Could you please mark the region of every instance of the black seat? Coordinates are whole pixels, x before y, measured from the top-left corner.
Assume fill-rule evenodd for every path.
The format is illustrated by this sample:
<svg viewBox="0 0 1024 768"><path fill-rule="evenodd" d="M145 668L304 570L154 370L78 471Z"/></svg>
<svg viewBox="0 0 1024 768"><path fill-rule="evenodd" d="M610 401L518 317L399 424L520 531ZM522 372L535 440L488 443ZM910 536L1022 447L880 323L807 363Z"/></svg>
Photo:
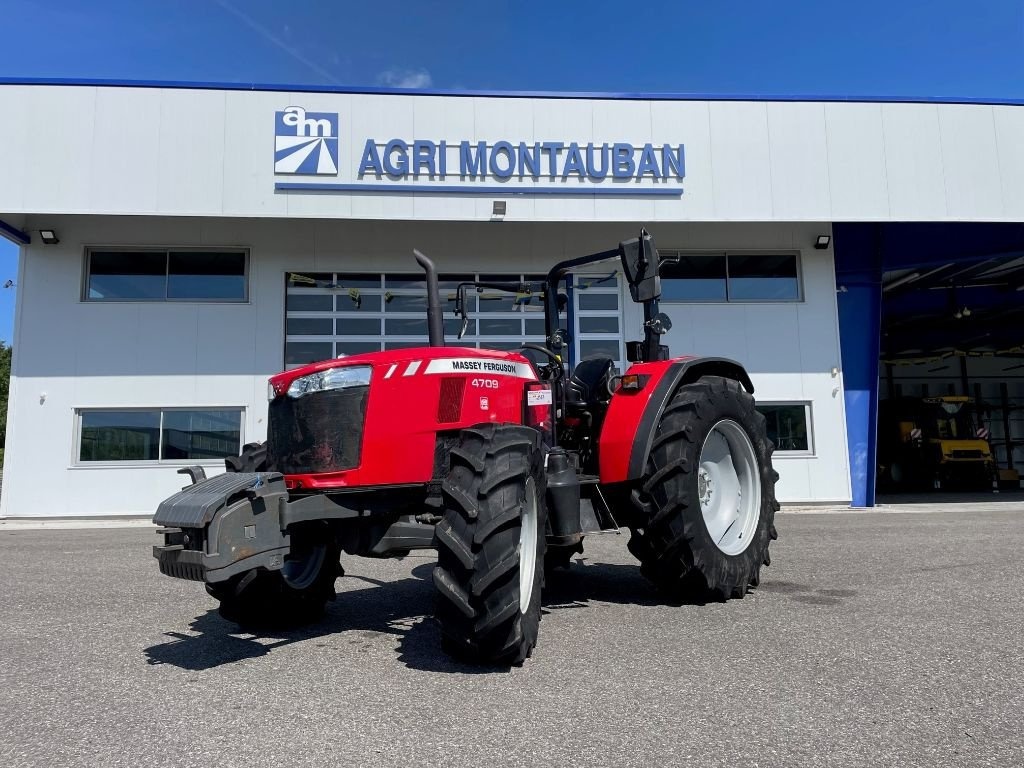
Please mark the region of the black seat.
<svg viewBox="0 0 1024 768"><path fill-rule="evenodd" d="M608 399L609 395L607 389L606 380L615 362L610 357L603 355L593 355L580 360L574 369L566 387L566 396L567 402L575 404L589 404Z"/></svg>

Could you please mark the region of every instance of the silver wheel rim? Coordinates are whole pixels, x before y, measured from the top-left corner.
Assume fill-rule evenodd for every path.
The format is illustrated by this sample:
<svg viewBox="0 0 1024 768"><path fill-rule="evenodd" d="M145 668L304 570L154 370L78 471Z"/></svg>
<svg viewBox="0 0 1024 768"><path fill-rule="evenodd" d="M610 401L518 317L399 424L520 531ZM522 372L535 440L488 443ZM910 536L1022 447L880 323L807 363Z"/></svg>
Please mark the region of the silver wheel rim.
<svg viewBox="0 0 1024 768"><path fill-rule="evenodd" d="M526 614L531 601L536 568L538 532L538 504L535 481L528 477L525 487L525 500L521 510L520 519L519 568L520 612Z"/></svg>
<svg viewBox="0 0 1024 768"><path fill-rule="evenodd" d="M745 551L752 541L760 515L761 501L761 489L757 459L751 440L744 429L736 421L725 419L716 423L707 436L701 449L700 460L697 476L698 494L704 523L712 539L721 551L729 555L737 555Z"/></svg>
<svg viewBox="0 0 1024 768"><path fill-rule="evenodd" d="M326 552L326 545L322 544L310 546L302 546L301 541L299 545L286 559L281 570L282 578L289 587L296 590L304 590L313 584L318 576L325 560Z"/></svg>

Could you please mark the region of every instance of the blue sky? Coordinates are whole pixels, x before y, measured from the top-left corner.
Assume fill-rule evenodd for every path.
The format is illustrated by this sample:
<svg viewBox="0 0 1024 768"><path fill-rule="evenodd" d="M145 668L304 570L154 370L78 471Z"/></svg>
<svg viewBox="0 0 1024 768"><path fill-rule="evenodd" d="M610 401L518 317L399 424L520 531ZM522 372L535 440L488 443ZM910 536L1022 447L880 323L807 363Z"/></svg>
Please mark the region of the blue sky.
<svg viewBox="0 0 1024 768"><path fill-rule="evenodd" d="M698 2L686 0L623 3L490 0L486 3L466 2L369 3L346 0L92 0L4 0L5 37L0 53L0 77L58 77L243 82L456 89L598 91L879 97L962 96L980 98L1024 98L1024 1L1002 0L968 3L945 0L838 0ZM0 339L11 339L14 291L0 289ZM16 275L16 249L0 239L0 284Z"/></svg>

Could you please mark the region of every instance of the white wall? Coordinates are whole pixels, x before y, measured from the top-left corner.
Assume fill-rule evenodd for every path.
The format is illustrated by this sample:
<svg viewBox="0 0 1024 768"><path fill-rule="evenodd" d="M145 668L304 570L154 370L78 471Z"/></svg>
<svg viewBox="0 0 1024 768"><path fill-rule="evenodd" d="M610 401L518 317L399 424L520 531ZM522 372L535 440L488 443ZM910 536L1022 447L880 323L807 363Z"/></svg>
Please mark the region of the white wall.
<svg viewBox="0 0 1024 768"><path fill-rule="evenodd" d="M578 179L510 179L507 220L620 221L1024 221L1024 107L982 105L783 102L651 101L260 92L80 86L6 86L0 86L5 118L0 123L0 214L77 213L484 221L490 217L493 195L339 194L274 190L275 181L359 183L356 172L365 140L499 141L685 144L686 174L681 198L510 196L537 187L579 187ZM274 112L290 106L339 114L339 175L327 177L274 176ZM457 176L440 183L461 183ZM676 180L659 185L678 188Z"/></svg>
<svg viewBox="0 0 1024 768"><path fill-rule="evenodd" d="M284 271L377 270L415 271L410 249L420 247L446 270L480 269L542 271L559 259L605 249L634 234L634 227L613 224L561 225L556 224L363 222L119 217L46 217L62 238L58 246L35 245L23 250L1 516L57 516L152 513L158 502L184 484L172 466L88 467L74 466L74 410L82 407L175 406L245 406L245 441L265 438L266 378L283 367ZM840 378L832 378L829 369L840 364L831 253L808 248L821 225L660 225L651 228L662 248L762 248L802 250L805 302L779 305L667 305L675 324L668 340L675 354L697 353L731 356L748 366L760 400L810 400L814 415L815 457L777 459L780 497L788 501L849 499ZM81 301L84 247L89 244L250 246L250 304L104 303ZM639 338L639 314L634 308L626 317L627 338Z"/></svg>

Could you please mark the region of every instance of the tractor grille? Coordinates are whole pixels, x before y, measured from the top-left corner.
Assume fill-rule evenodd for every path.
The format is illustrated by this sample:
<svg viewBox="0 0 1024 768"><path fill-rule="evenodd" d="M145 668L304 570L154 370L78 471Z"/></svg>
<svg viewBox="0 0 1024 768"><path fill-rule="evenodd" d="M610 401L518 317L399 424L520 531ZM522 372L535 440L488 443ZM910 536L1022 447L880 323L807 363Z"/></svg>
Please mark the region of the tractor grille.
<svg viewBox="0 0 1024 768"><path fill-rule="evenodd" d="M268 433L268 465L284 474L302 474L323 473L355 468L359 465L366 410L368 387L351 387L344 389L315 392L296 399L288 397L278 397L270 403Z"/></svg>
<svg viewBox="0 0 1024 768"><path fill-rule="evenodd" d="M466 377L448 377L443 379L442 378L437 418L438 423L446 423L457 422L460 418Z"/></svg>
<svg viewBox="0 0 1024 768"><path fill-rule="evenodd" d="M983 457L982 451L978 449L956 449L951 452L951 456L956 459L979 459Z"/></svg>

